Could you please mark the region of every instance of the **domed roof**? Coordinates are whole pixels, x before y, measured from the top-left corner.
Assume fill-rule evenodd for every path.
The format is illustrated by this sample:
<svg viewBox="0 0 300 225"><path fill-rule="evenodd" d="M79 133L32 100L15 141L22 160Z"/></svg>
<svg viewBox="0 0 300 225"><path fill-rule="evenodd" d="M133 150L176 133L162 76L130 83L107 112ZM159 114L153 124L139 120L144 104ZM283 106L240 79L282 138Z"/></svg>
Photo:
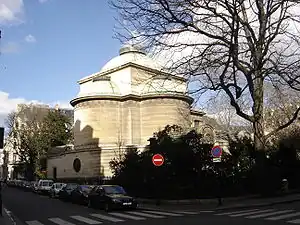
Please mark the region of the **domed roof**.
<svg viewBox="0 0 300 225"><path fill-rule="evenodd" d="M119 56L115 57L109 61L104 65L100 71L100 73L108 71L119 67L127 64L128 63L132 63L145 67L158 70L162 70L162 66L158 63L145 54L146 53L139 48L140 47L130 45L126 45L121 48L119 52Z"/></svg>

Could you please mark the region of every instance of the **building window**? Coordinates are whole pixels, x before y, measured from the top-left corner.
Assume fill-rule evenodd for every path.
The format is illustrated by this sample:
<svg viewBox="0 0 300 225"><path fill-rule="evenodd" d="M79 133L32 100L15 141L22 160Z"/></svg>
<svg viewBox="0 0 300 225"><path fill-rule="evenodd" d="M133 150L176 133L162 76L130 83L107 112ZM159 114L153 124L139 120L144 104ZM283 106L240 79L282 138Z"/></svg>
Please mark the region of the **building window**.
<svg viewBox="0 0 300 225"><path fill-rule="evenodd" d="M200 125L200 121L198 120L194 120L194 126L195 128L199 128Z"/></svg>

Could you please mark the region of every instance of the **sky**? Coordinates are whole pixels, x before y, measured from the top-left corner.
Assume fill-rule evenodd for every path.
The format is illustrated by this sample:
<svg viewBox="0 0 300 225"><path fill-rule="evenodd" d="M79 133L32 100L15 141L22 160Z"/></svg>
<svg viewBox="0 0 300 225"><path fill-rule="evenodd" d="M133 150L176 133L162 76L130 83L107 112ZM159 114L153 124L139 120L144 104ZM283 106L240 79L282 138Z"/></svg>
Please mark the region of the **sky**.
<svg viewBox="0 0 300 225"><path fill-rule="evenodd" d="M107 0L0 0L0 17L1 39L0 48L1 52L0 59L0 126L4 125L4 119L9 112L13 111L18 103L24 103L35 102L52 105L58 104L62 107L71 107L68 102L78 94L79 86L76 82L81 78L93 73L98 72L105 63L118 54L121 43L113 37L117 13L109 7Z"/></svg>

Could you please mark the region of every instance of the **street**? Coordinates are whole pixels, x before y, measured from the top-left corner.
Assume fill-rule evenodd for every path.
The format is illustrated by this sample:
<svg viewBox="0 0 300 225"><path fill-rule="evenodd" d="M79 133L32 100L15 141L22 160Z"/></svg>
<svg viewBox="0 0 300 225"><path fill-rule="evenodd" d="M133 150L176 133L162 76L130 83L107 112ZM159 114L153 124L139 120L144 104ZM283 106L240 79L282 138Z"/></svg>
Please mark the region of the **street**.
<svg viewBox="0 0 300 225"><path fill-rule="evenodd" d="M178 225L186 224L191 225L208 224L245 224L243 225L252 224L300 224L300 203L286 204L260 208L255 208L227 210L218 210L210 211L191 209L187 210L180 206L173 210L168 212L160 210L141 209L137 211L116 211L108 213L101 210L91 209L84 206L77 205L50 198L21 190L7 187L3 192L3 205L17 218L26 225L78 225L116 223L131 224L135 225L142 224L154 224L163 225L167 223Z"/></svg>

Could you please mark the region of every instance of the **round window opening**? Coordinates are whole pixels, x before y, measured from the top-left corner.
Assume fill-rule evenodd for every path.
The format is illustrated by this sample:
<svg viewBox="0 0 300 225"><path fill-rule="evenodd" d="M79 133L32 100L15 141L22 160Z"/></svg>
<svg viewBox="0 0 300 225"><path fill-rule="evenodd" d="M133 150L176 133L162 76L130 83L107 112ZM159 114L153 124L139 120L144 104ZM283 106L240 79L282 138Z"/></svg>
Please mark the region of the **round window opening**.
<svg viewBox="0 0 300 225"><path fill-rule="evenodd" d="M81 168L81 163L80 159L76 158L73 162L73 167L75 171L75 172L79 172Z"/></svg>

